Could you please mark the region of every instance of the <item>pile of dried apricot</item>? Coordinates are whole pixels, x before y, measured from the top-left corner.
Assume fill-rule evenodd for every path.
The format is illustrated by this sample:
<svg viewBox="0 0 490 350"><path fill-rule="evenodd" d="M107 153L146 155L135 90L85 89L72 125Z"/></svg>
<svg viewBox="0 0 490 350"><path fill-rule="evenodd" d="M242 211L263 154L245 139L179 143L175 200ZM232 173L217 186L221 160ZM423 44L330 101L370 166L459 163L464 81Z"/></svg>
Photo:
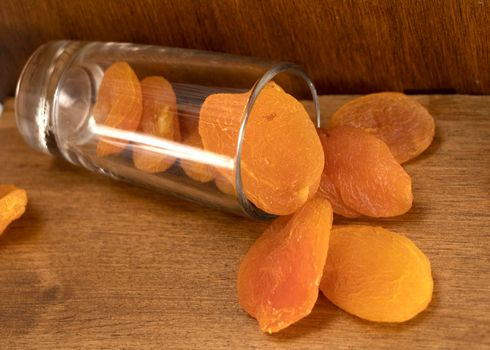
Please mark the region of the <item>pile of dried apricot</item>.
<svg viewBox="0 0 490 350"><path fill-rule="evenodd" d="M406 237L379 227L369 226L346 225L333 227L330 233L330 243L328 256L320 289L330 301L346 311L364 319L381 322L402 322L410 319L425 309L431 300L433 285L430 263L426 256Z"/></svg>
<svg viewBox="0 0 490 350"><path fill-rule="evenodd" d="M302 104L274 82L269 82L259 93L249 115L242 144L241 165L243 192L250 201L265 212L283 216L276 219L255 242L241 262L236 287L241 307L256 319L264 332L273 333L285 328L309 314L317 300L319 289L333 303L349 313L368 320L382 322L402 322L410 319L425 309L431 300L433 284L429 260L408 238L377 226L346 225L332 227L333 213L350 218L365 216L376 218L399 216L410 210L413 199L411 178L400 164L420 155L430 144L434 136L434 122L428 111L416 101L400 93L371 94L348 102L333 114L326 129L316 129ZM180 118L176 94L171 84L161 76L146 77L141 82L127 62L117 62L106 69L93 111L96 122L105 126L146 135L148 142L131 140L132 158L135 167L145 172L162 173L177 163L185 175L197 184L214 186L227 195L236 196L236 169L223 168L182 154L196 152L203 157L214 154L235 160L238 137L251 91L236 93L213 93L204 98L201 107L182 107ZM95 153L100 157L119 155L129 142L105 137L98 140ZM15 209L8 218L18 217L23 209ZM11 203L2 198L0 203Z"/></svg>
<svg viewBox="0 0 490 350"><path fill-rule="evenodd" d="M389 217L403 214L411 208L413 198L410 177L395 159L386 144L376 137L362 130L348 126L342 126L326 130L319 130L320 138L324 147L325 165L319 190L331 201L336 213L349 217L362 215L374 217Z"/></svg>
<svg viewBox="0 0 490 350"><path fill-rule="evenodd" d="M431 143L434 133L434 122L426 110L416 102L401 94L386 93L369 95L347 103L335 113L328 129L318 130L324 153L325 161L319 190L315 198L310 200L294 215L277 219L252 246L241 263L238 275L238 295L241 307L257 320L261 329L270 333L278 331L309 314L316 298L317 274L311 273L321 267L323 271L319 288L330 301L342 309L363 319L380 322L404 322L414 317L428 306L432 298L433 284L430 262L424 254L406 237L376 226L357 225L331 226L331 221L322 223L317 215L331 216L321 213L329 201L335 213L348 217L366 216L375 217L387 217L401 215L410 209L413 199L411 179L399 163L420 154ZM317 240L316 249L312 248L312 237ZM406 128L408 134L403 134L399 127ZM328 255L326 260L320 260L321 254Z"/></svg>

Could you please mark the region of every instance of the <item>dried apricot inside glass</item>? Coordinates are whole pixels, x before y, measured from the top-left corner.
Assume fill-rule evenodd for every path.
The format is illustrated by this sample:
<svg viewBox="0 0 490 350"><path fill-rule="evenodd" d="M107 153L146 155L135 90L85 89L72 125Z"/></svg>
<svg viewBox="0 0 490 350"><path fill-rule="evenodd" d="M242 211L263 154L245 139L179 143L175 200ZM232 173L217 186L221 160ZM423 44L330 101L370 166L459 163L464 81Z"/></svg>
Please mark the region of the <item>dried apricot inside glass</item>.
<svg viewBox="0 0 490 350"><path fill-rule="evenodd" d="M206 163L193 160L182 159L180 162L183 169L187 176L191 178L196 181L204 183L212 181L215 177L216 171L214 167ZM185 145L193 147L198 149L202 149L202 142L197 129L192 132L185 138L183 142Z"/></svg>
<svg viewBox="0 0 490 350"><path fill-rule="evenodd" d="M293 215L276 219L257 240L252 246L242 261L239 269L237 287L240 305L248 313L257 320L262 331L270 333L279 331L306 316L310 313L318 297L318 289L327 255L333 213L330 204L326 199L315 197L309 201Z"/></svg>
<svg viewBox="0 0 490 350"><path fill-rule="evenodd" d="M345 226L333 226L331 231L329 251L320 288L323 293L329 300L342 309L361 318L372 321L385 322L401 322L411 319L426 308L432 299L433 283L430 262L424 254L406 237L380 227L347 225Z"/></svg>
<svg viewBox="0 0 490 350"><path fill-rule="evenodd" d="M142 111L142 95L140 83L136 75L128 63L120 61L113 64L107 68L99 88L96 103L93 109L92 113L96 122L105 126L128 131L132 131L136 130L140 122ZM102 157L120 153L125 147L128 141L124 140L109 138L104 138L97 143L96 150L97 156Z"/></svg>
<svg viewBox="0 0 490 350"><path fill-rule="evenodd" d="M269 83L260 92L250 114L246 128L241 160L242 180L245 193L248 199L265 212L280 215L288 215L294 212L316 193L324 162L322 148L313 123L301 103L285 92L276 83ZM235 157L239 129L250 93L239 93L213 94L207 97L201 108L199 124L199 131L205 149L223 155ZM222 173L233 184L235 173Z"/></svg>
<svg viewBox="0 0 490 350"><path fill-rule="evenodd" d="M347 126L342 126L327 130L318 130L324 150L325 158L325 165L320 186L322 194L328 198L334 205L334 211L340 215L353 216L357 213L372 217L389 217L403 214L411 208L413 198L411 186L411 178L393 156L385 143L373 135L363 130Z"/></svg>
<svg viewBox="0 0 490 350"><path fill-rule="evenodd" d="M393 155L400 164L417 156L429 147L433 139L435 130L435 123L429 112L418 102L401 93L386 92L371 94L357 98L341 106L332 116L329 122L329 127L334 127L342 125L347 125L363 129L373 134L385 142L389 147Z"/></svg>
<svg viewBox="0 0 490 350"><path fill-rule="evenodd" d="M140 133L156 137L167 140L180 142L180 134L179 121L177 115L177 107L176 96L170 83L162 77L158 76L152 76L146 78L141 81L141 88L143 100L143 107L141 119L138 129ZM134 145L133 150L133 160L135 167L141 170L152 173L162 172L170 168L176 159L167 154L163 154L152 151L140 145Z"/></svg>
<svg viewBox="0 0 490 350"><path fill-rule="evenodd" d="M216 186L222 193L230 195L235 196L236 194L233 184L228 180L228 178L222 175L221 175L218 171L214 180Z"/></svg>
<svg viewBox="0 0 490 350"><path fill-rule="evenodd" d="M19 218L24 214L27 203L27 195L26 191L13 185L5 184L0 184L0 236L10 223L15 220Z"/></svg>

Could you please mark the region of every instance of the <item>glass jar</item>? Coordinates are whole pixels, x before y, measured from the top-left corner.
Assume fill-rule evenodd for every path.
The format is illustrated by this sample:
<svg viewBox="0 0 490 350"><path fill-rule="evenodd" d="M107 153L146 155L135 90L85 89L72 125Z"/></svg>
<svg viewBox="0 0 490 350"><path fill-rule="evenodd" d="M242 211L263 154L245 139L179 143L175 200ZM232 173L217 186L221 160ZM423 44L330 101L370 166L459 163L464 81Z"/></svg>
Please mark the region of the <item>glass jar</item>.
<svg viewBox="0 0 490 350"><path fill-rule="evenodd" d="M319 105L314 85L302 69L295 64L203 51L123 43L80 42L74 41L53 41L45 44L36 50L25 65L18 83L16 95L16 118L19 131L33 148L45 153L58 156L74 164L107 176L171 193L190 200L239 214L261 219L275 216L257 208L247 197L243 188L241 159L248 118L261 91L272 78L288 93L298 99L311 99L315 105L315 126L319 126ZM203 148L198 137L193 142L190 137L198 130L201 106L209 95L248 93L239 130L233 144L236 150L233 155L218 154ZM233 177L220 176L228 171ZM165 97L156 91L168 91ZM221 113L216 105L216 116ZM103 115L105 121L101 122L99 115ZM141 118L133 120L138 113Z"/></svg>

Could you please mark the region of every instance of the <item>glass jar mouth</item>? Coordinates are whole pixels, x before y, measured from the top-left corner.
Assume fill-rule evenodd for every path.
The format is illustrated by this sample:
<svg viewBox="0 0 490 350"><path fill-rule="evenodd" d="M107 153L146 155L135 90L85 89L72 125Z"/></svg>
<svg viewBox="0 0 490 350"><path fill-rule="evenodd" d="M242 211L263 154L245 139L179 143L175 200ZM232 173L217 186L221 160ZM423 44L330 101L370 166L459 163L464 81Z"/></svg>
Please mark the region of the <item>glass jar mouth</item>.
<svg viewBox="0 0 490 350"><path fill-rule="evenodd" d="M33 53L24 67L17 85L15 107L17 128L29 145L38 151L61 158L92 171L167 192L254 219L264 220L277 217L264 209L260 209L245 195L241 168L242 152L248 118L263 88L273 79L290 94L297 98L305 97L312 100L315 105L316 123L318 127L320 120L318 97L313 83L299 65L286 62L275 62L192 50L176 49L165 51L157 47L129 44L68 41L52 41L41 46ZM113 64L116 59L132 65L136 73L146 77L164 74L177 92L178 103L184 106L182 119L188 122L190 129L199 119L201 106L210 94L225 93L231 94L248 92L246 98L240 101L242 117L237 129L235 124L233 129L232 146L219 156L227 158L227 169L234 170L232 178L227 177L219 185L217 174L211 185L188 174L182 164L183 156L170 155L178 165L164 175L158 174L150 176L134 168L132 157L132 142L119 159L114 157L105 162L96 157L93 147L100 136L83 123L96 101L95 95L103 75L103 69ZM207 169L217 169L224 166L207 162L198 156L190 158L189 164L205 164ZM187 67L190 55L192 66ZM137 145L146 144L140 140ZM185 88L191 88L190 94ZM123 133L132 131L119 130Z"/></svg>
<svg viewBox="0 0 490 350"><path fill-rule="evenodd" d="M252 87L250 96L247 103L239 130L237 142L235 161L235 187L238 200L242 208L247 216L258 219L265 220L276 218L277 215L267 213L256 207L253 203L249 201L244 191L242 177L241 164L243 145L247 123L254 104L261 91L266 85L270 81L280 73L287 72L303 79L307 85L311 94L311 97L315 107L315 126L319 129L321 121L319 101L315 86L304 70L297 64L287 62L283 62L276 65L264 73L260 79Z"/></svg>

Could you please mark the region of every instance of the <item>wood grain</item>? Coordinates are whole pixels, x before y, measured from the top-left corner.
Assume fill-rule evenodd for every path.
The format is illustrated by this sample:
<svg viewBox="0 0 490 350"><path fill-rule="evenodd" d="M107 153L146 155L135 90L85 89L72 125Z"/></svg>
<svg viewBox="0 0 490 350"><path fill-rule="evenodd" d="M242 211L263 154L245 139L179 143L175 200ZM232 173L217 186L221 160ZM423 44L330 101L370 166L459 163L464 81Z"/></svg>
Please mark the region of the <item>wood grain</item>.
<svg viewBox="0 0 490 350"><path fill-rule="evenodd" d="M361 93L384 90L437 91L479 94L490 94L490 25L490 0L407 0L403 1L383 0L362 1L346 0L264 0L181 0L177 1L165 0L126 1L112 0L1 0L0 8L0 99L12 93L22 65L36 47L49 40L66 39L134 42L210 50L293 61L304 65L321 93Z"/></svg>
<svg viewBox="0 0 490 350"><path fill-rule="evenodd" d="M435 117L437 128L435 141L423 155L405 166L413 178L415 201L413 209L403 217L384 220L356 220L377 224L407 234L431 259L435 284L434 298L428 309L413 320L399 325L369 323L344 313L321 296L310 316L278 334L270 336L261 333L255 321L240 310L236 296L235 279L239 261L267 224L247 220L102 177L30 150L17 132L11 107L0 117L0 183L14 183L27 189L30 200L25 216L11 225L0 239L0 333L2 348L11 349L79 349L123 348L128 349L219 349L242 348L280 349L285 347L299 349L482 349L490 347L490 275L489 271L490 147L490 96L434 96L417 96ZM321 98L323 118L351 96L326 96ZM337 223L348 221L336 218Z"/></svg>

